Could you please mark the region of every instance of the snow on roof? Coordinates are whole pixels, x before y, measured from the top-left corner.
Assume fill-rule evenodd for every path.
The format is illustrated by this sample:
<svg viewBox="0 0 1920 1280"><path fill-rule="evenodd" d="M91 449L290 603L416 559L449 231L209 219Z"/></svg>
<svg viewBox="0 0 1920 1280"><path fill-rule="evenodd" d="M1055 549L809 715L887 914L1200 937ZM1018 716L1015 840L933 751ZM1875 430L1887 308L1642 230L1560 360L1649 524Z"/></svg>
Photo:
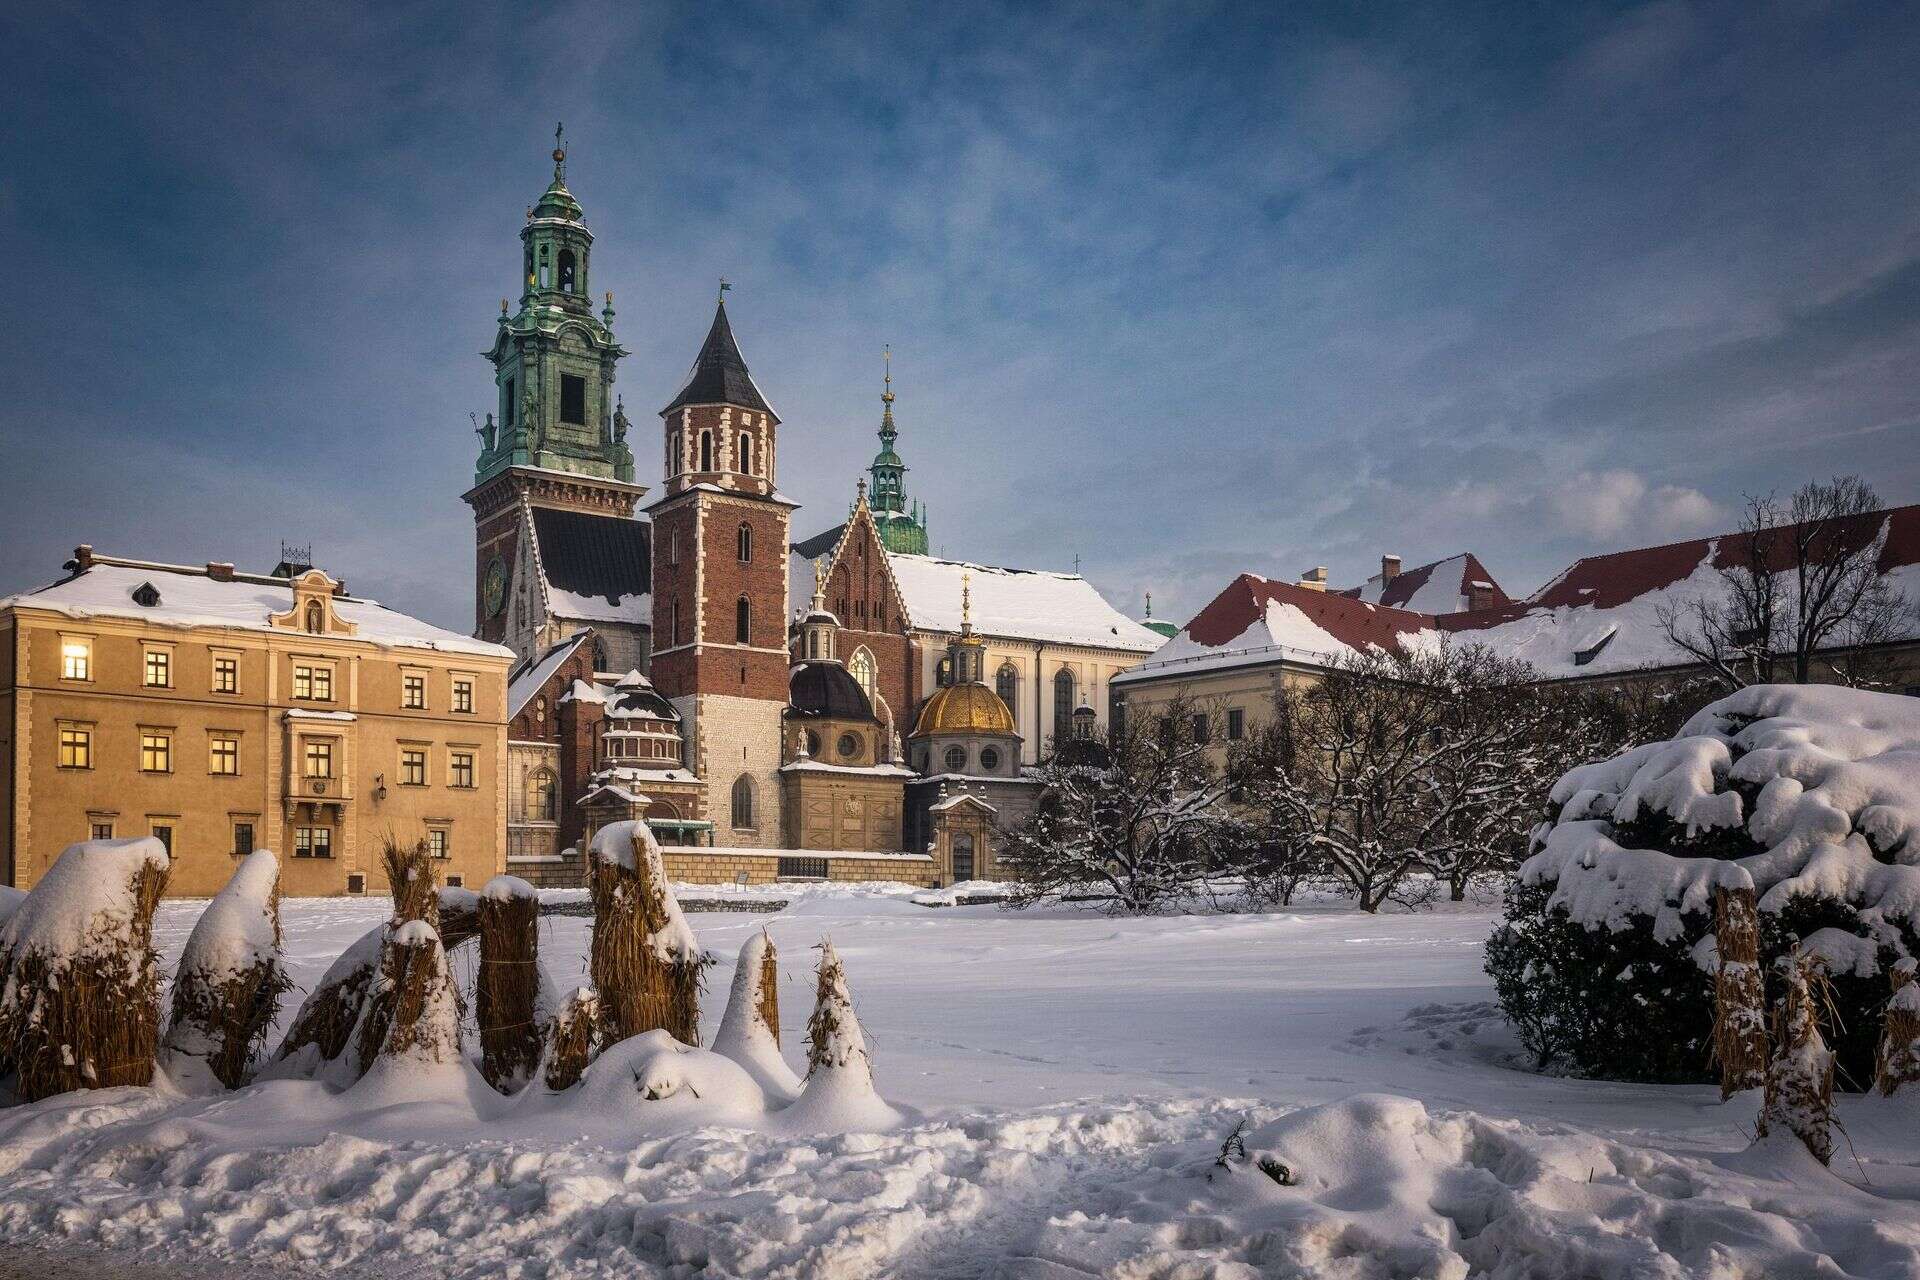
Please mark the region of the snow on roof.
<svg viewBox="0 0 1920 1280"><path fill-rule="evenodd" d="M912 625L919 629L951 633L960 630L962 577L971 574L972 625L981 634L1127 651L1144 654L1158 648L1163 638L1118 611L1084 578L1076 574L1004 568L889 551L888 558Z"/></svg>
<svg viewBox="0 0 1920 1280"><path fill-rule="evenodd" d="M508 719L516 717L561 664L589 637L590 632L583 630L550 647L536 658L525 661L515 668L509 679L508 696Z"/></svg>
<svg viewBox="0 0 1920 1280"><path fill-rule="evenodd" d="M102 616L136 618L163 626L225 628L271 632L270 616L288 612L295 602L292 582L240 574L229 580L213 579L203 570L180 566L96 562L84 570L38 590L0 599L0 607L43 608L74 618ZM448 631L366 599L335 595L331 601L334 613L357 628L354 636L337 638L364 641L383 647L417 648L491 657L513 657L509 649ZM131 594L147 582L158 588L160 600L150 608L136 603Z"/></svg>
<svg viewBox="0 0 1920 1280"><path fill-rule="evenodd" d="M1478 586L1492 590L1493 604L1502 605L1510 602L1485 567L1472 553L1461 553L1454 556L1399 572L1390 580L1377 573L1361 586L1339 593L1371 604L1384 605L1420 613L1441 614L1462 611L1470 607L1471 587Z"/></svg>

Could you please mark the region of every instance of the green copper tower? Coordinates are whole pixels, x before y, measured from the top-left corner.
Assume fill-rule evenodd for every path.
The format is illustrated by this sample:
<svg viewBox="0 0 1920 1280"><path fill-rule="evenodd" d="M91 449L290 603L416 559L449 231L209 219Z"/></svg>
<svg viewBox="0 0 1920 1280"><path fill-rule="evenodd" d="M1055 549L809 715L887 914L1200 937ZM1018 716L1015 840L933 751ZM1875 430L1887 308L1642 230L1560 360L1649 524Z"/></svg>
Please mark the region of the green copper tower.
<svg viewBox="0 0 1920 1280"><path fill-rule="evenodd" d="M476 466L476 485L513 466L533 467L631 483L634 462L625 438L629 422L612 394L616 362L627 353L614 339L612 293L606 292L604 306L596 317L590 291L590 259L593 237L583 221L582 207L565 186L566 147L557 128L553 180L528 214L521 232L523 289L516 312L502 299L494 344L484 354L496 368L497 408L480 430L482 448Z"/></svg>
<svg viewBox="0 0 1920 1280"><path fill-rule="evenodd" d="M928 533L923 510L917 502L909 509L904 487L904 476L907 468L895 447L898 436L892 409L895 396L891 389L890 362L891 356L889 347L885 352L886 369L883 382L883 416L879 431L881 448L870 466L871 488L870 509L882 543L888 550L900 553L926 555L929 549Z"/></svg>

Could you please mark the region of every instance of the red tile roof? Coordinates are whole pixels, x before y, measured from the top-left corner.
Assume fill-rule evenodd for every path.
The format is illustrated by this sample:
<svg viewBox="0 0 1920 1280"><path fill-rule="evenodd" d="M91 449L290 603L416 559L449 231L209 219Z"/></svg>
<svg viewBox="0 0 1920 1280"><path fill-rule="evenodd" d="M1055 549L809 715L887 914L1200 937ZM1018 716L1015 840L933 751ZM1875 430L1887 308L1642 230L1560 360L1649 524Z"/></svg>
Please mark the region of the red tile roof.
<svg viewBox="0 0 1920 1280"><path fill-rule="evenodd" d="M1433 617L1405 610L1370 605L1346 595L1331 593L1243 573L1189 622L1184 634L1195 643L1215 647L1227 644L1264 618L1269 602L1295 605L1312 623L1340 642L1357 649L1372 646L1397 650L1401 634L1433 627Z"/></svg>
<svg viewBox="0 0 1920 1280"><path fill-rule="evenodd" d="M1440 583L1455 597L1469 597L1473 582L1485 582L1491 589L1490 602L1495 606L1506 605L1511 599L1500 587L1491 574L1472 552L1465 552L1403 571L1379 586L1379 575L1370 578L1366 584L1341 591L1339 595L1404 609L1436 573L1444 568L1450 580Z"/></svg>

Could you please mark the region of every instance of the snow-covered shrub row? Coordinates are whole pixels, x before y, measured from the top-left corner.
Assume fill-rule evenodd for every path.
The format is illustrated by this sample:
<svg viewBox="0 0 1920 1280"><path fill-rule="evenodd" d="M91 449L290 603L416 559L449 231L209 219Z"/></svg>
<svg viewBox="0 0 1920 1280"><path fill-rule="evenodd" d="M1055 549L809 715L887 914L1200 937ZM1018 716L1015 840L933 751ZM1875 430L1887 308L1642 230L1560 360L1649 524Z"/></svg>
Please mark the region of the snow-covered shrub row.
<svg viewBox="0 0 1920 1280"><path fill-rule="evenodd" d="M1920 700L1835 687L1765 685L1748 687L1701 710L1672 738L1573 769L1551 789L1551 813L1508 896L1507 919L1488 944L1488 965L1510 1019L1540 1061L1615 1079L1696 1080L1709 1078L1714 954L1712 900L1715 887L1752 888L1758 895L1763 963L1768 968L1796 943L1825 960L1841 1021L1834 1038L1843 1080L1858 1088L1870 1083L1891 966L1920 949Z"/></svg>

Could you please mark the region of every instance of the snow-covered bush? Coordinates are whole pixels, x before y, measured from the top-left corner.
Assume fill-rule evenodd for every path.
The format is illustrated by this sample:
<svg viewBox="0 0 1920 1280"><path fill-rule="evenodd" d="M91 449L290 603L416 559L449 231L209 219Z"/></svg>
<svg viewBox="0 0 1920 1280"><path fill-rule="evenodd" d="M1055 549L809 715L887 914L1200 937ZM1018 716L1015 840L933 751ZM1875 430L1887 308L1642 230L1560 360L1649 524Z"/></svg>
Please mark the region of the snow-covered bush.
<svg viewBox="0 0 1920 1280"><path fill-rule="evenodd" d="M655 1029L665 1029L687 1045L699 1044L698 1020L702 973L708 962L669 887L659 846L645 822L625 821L609 824L597 832L590 847L589 887L594 909L589 961L603 1022L602 1037L607 1044Z"/></svg>
<svg viewBox="0 0 1920 1280"><path fill-rule="evenodd" d="M1890 966L1920 950L1920 700L1835 687L1758 685L1707 705L1675 737L1568 771L1552 789L1549 814L1508 896L1507 919L1489 942L1487 962L1510 1020L1541 1061L1604 1077L1657 1080L1708 1079L1713 1015L1712 893L1717 888L1753 888L1758 898L1763 966L1800 946L1825 962L1839 1019L1834 1042L1842 1079L1862 1088L1872 1077Z"/></svg>
<svg viewBox="0 0 1920 1280"><path fill-rule="evenodd" d="M173 986L170 1018L159 1056L161 1064L175 1085L191 1090L232 1089L246 1083L254 1056L271 1030L281 997L292 985L282 962L278 883L280 868L275 853L261 848L246 857L196 922L181 955Z"/></svg>
<svg viewBox="0 0 1920 1280"><path fill-rule="evenodd" d="M865 1128L882 1129L899 1122L901 1115L881 1098L874 1086L871 1058L864 1031L854 1011L842 963L830 941L822 940L815 1008L808 1024L808 1074L799 1097L782 1115L783 1122L794 1131L840 1131Z"/></svg>
<svg viewBox="0 0 1920 1280"><path fill-rule="evenodd" d="M0 1073L15 1074L15 1096L27 1102L76 1089L148 1084L153 1073L159 1016L159 977L151 921L171 869L165 847L153 837L78 842L67 848L0 927Z"/></svg>
<svg viewBox="0 0 1920 1280"><path fill-rule="evenodd" d="M769 1098L785 1103L799 1094L800 1082L780 1054L777 990L777 954L770 937L764 929L749 936L739 954L726 1011L713 1045L714 1051L746 1068Z"/></svg>

